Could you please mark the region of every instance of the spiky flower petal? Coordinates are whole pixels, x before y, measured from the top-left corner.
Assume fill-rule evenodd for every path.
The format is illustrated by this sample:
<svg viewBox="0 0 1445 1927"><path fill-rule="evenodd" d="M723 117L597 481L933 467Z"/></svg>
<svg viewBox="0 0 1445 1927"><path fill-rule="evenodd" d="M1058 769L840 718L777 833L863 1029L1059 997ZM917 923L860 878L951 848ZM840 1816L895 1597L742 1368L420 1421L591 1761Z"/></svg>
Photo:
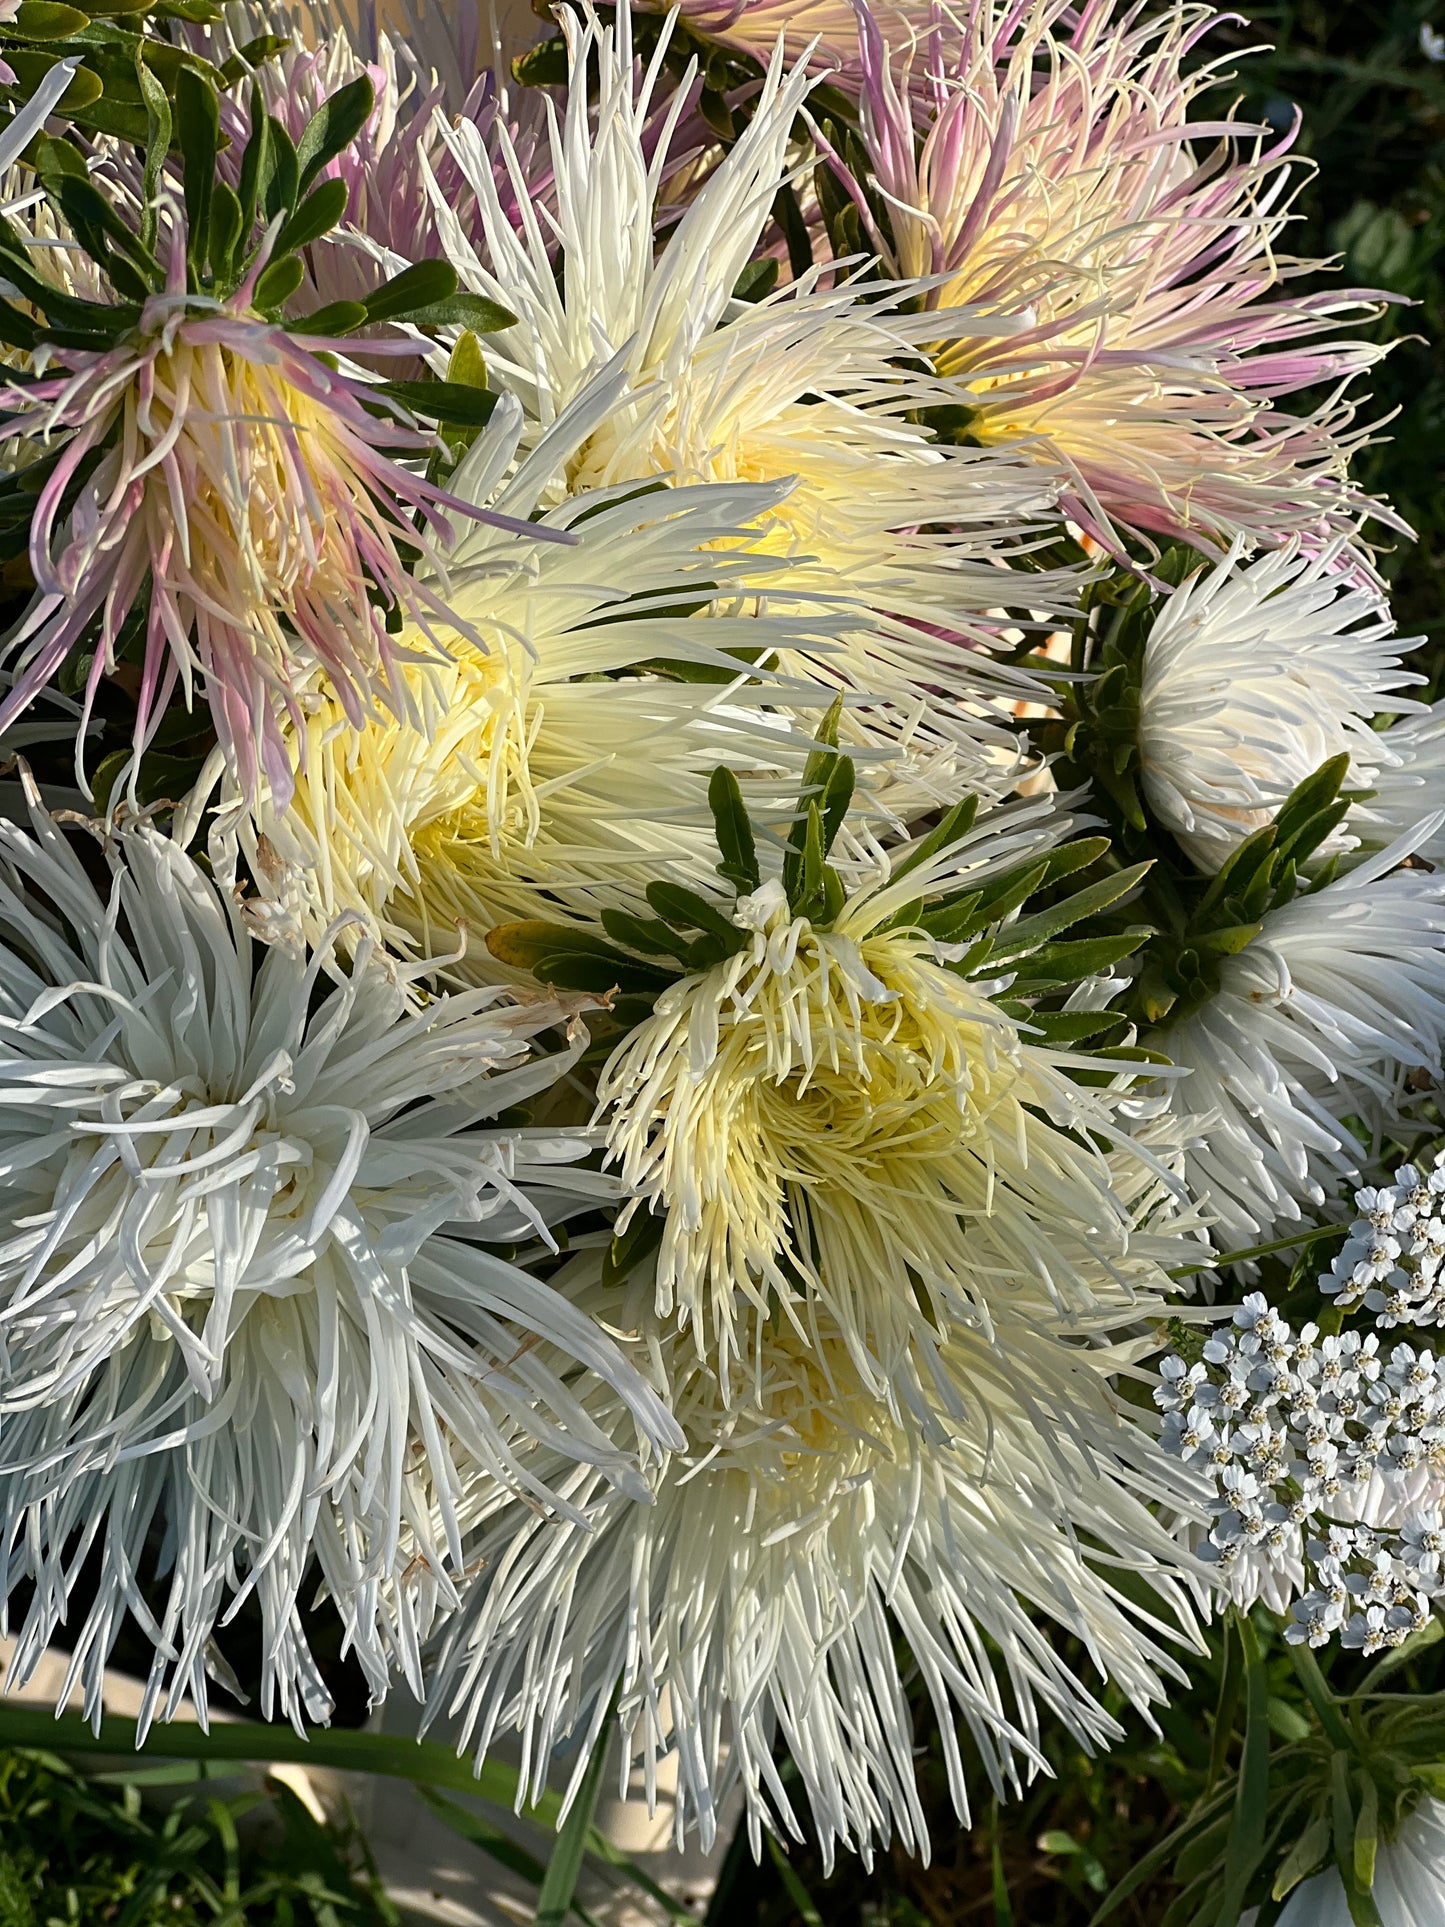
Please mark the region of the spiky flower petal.
<svg viewBox="0 0 1445 1927"><path fill-rule="evenodd" d="M929 1384L918 1396L882 1397L856 1373L846 1335L816 1306L797 1330L785 1320L759 1337L755 1379L745 1400L732 1399L686 1337L654 1319L645 1276L624 1293L580 1289L579 1301L629 1325L686 1431L686 1447L656 1467L651 1508L600 1503L590 1530L503 1509L478 1536L485 1574L449 1634L431 1691L434 1710L453 1713L480 1754L511 1728L521 1730L534 1789L565 1748L576 1778L605 1733L612 1696L625 1752L652 1786L661 1757L677 1752L676 1834L694 1826L708 1845L731 1793L741 1784L755 1848L764 1824L801 1838L808 1821L828 1861L838 1844L864 1853L893 1834L906 1852L927 1851L927 1824L915 1779L914 1714L899 1665L904 1643L935 1715L954 1805L970 1821L961 1739L967 1733L1000 1795L1041 1768L1040 1720L1053 1715L1087 1748L1110 1742L1117 1724L1055 1646L1066 1632L1138 1707L1147 1707L1177 1667L1163 1642L1189 1628L1189 1561L1148 1508L1151 1500L1188 1512L1193 1482L1125 1413L1108 1375L1128 1366L1128 1350L1108 1343L1108 1320L1062 1313L1036 1285L1017 1278L990 1327L955 1328L939 1337ZM797 1768L785 1782L775 1761L780 1740Z"/></svg>
<svg viewBox="0 0 1445 1927"><path fill-rule="evenodd" d="M1423 679L1405 668L1385 598L1361 560L1340 543L1310 556L1293 545L1242 567L1238 544L1212 572L1196 574L1161 602L1146 645L1139 696L1139 743L1143 787L1151 809L1202 871L1213 874L1246 837L1272 818L1295 786L1340 754L1350 757L1351 784L1369 785L1377 769L1397 760L1385 735L1370 726L1374 715L1411 706L1397 692ZM1328 853L1355 846L1359 839L1353 824L1324 847Z"/></svg>
<svg viewBox="0 0 1445 1927"><path fill-rule="evenodd" d="M616 1384L646 1442L675 1437L673 1422L599 1329L486 1244L529 1237L601 1193L602 1181L572 1168L588 1146L576 1133L497 1126L488 1120L552 1082L569 1058L530 1060L530 1038L567 1018L559 1007L480 991L410 1009L405 985L363 946L350 975L327 987L328 952L254 945L239 911L173 843L142 826L105 845L111 881L101 893L53 823L34 811L33 835L0 823L0 1149L8 1196L0 1271L0 1596L30 1583L13 1671L23 1680L64 1623L91 1716L99 1717L104 1666L127 1613L156 1648L141 1720L172 1715L186 1694L203 1710L215 1639L248 1597L261 1609L263 1713L325 1719L330 1705L298 1609L323 1582L377 1699L397 1666L420 1688L419 1643L430 1619L453 1604L464 1558L458 1521L463 1475L548 1499L531 1466L540 1439L637 1492L634 1442L591 1424L564 1383L563 1353ZM86 1610L66 1616L71 1589L92 1554L100 1577ZM546 1367L534 1351L541 1333L562 1348Z"/></svg>
<svg viewBox="0 0 1445 1927"><path fill-rule="evenodd" d="M1445 880L1423 869L1397 867L1419 839L1438 828L1438 815L1402 841L1329 884L1268 914L1258 937L1224 963L1218 993L1154 1041L1191 1076L1174 1090L1174 1103L1198 1135L1187 1166L1191 1190L1217 1218L1216 1238L1228 1249L1246 1248L1280 1228L1298 1223L1343 1181L1360 1182L1359 1123L1370 1133L1399 1121L1410 1072L1437 1079L1445 1046Z"/></svg>
<svg viewBox="0 0 1445 1927"><path fill-rule="evenodd" d="M205 694L226 760L244 789L253 790L262 772L282 807L294 776L284 745L283 719L300 723L299 686L319 670L354 728L380 704L397 714L411 713L398 650L387 632L387 607L405 607L425 630L438 604L410 573L398 547L449 540L456 503L403 465L425 455L431 440L402 420L364 406L367 384L337 372L307 346L250 310L250 284L224 303L186 293L183 230L176 221L168 292L148 298L133 334L108 350L65 349L63 371L6 391L5 439L28 438L54 453L30 530L30 562L39 593L5 645L18 673L0 712L1 729L86 638L95 638L86 709L105 675L115 672L128 620L138 602L145 610L135 740L143 748L177 687Z"/></svg>
<svg viewBox="0 0 1445 1927"><path fill-rule="evenodd" d="M1232 122L1190 123L1189 107L1213 77L1213 65L1190 58L1214 17L1202 6L1073 5L1066 0L1021 7L988 0L964 10L937 9L923 34L902 35L859 6L868 181L849 182L871 240L900 275L940 277L928 299L1029 317L1023 335L961 339L940 350L974 412L970 432L988 446L1017 442L1067 475L1070 513L1111 546L1120 527L1213 542L1244 531L1264 540L1346 523L1358 501L1345 476L1351 409L1338 390L1383 351L1364 342L1320 339L1368 313L1372 296L1352 292L1261 298L1314 265L1275 255L1291 196L1290 134L1268 147L1266 130ZM1280 397L1331 383L1333 396L1300 416L1275 406ZM1210 155L1195 151L1203 138L1236 143Z"/></svg>

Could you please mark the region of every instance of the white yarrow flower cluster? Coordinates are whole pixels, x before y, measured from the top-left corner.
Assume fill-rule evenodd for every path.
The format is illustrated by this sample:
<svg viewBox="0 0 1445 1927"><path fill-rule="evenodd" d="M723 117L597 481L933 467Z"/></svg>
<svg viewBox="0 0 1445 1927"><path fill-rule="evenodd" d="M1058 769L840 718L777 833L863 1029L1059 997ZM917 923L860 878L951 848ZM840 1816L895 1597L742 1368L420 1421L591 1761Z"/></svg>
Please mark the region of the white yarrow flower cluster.
<svg viewBox="0 0 1445 1927"><path fill-rule="evenodd" d="M1400 1344L1384 1357L1374 1334L1321 1335L1313 1323L1294 1331L1256 1292L1235 1313L1230 1327L1205 1341L1202 1359L1189 1366L1177 1353L1164 1358L1155 1400L1164 1412L1163 1442L1170 1452L1208 1472L1215 1484L1214 1522L1198 1550L1241 1606L1263 1597L1279 1611L1294 1597L1286 1638L1319 1647L1339 1633L1343 1644L1370 1653L1398 1645L1430 1617L1431 1602L1445 1596L1445 1360Z"/></svg>
<svg viewBox="0 0 1445 1927"><path fill-rule="evenodd" d="M1360 1216L1350 1226L1348 1241L1333 1262L1330 1276L1320 1279L1322 1292L1334 1296L1342 1311L1362 1306L1376 1314L1376 1325L1383 1330L1403 1325L1428 1327L1445 1321L1445 1155L1441 1153L1427 1172L1409 1164L1398 1168L1391 1185L1364 1188L1355 1195Z"/></svg>

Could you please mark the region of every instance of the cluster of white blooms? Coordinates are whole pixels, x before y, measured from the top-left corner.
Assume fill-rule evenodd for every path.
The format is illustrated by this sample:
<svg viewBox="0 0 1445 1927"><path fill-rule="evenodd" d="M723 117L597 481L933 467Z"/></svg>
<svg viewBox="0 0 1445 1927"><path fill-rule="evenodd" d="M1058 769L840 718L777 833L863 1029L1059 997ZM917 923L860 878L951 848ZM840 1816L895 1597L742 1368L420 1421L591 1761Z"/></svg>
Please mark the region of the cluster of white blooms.
<svg viewBox="0 0 1445 1927"><path fill-rule="evenodd" d="M1213 1524L1198 1551L1241 1605L1263 1595L1280 1607L1296 1592L1287 1639L1321 1646L1338 1632L1344 1645L1372 1652L1396 1645L1428 1619L1431 1600L1445 1595L1445 1527L1436 1494L1445 1490L1445 1359L1400 1343L1385 1357L1374 1334L1322 1335L1312 1322L1295 1330L1255 1292L1234 1313L1232 1326L1207 1339L1201 1359L1190 1365L1176 1353L1164 1359L1155 1399L1164 1412L1165 1448L1208 1472L1214 1480Z"/></svg>
<svg viewBox="0 0 1445 1927"><path fill-rule="evenodd" d="M1442 1151L1427 1172L1409 1164L1399 1167L1390 1186L1366 1187L1355 1194L1360 1215L1350 1226L1348 1241L1333 1262L1330 1274L1320 1280L1321 1290L1335 1297L1342 1310L1363 1307L1376 1313L1376 1325L1383 1330L1405 1325L1427 1327L1445 1322L1445 1155Z"/></svg>
<svg viewBox="0 0 1445 1927"><path fill-rule="evenodd" d="M844 9L692 6L662 22L568 0L527 104L439 26L400 46L380 17L453 9L257 0L255 24L296 28L231 45L241 0L206 39L218 147L83 135L58 174L19 159L63 98L50 82L0 132L0 168L21 176L0 228L0 537L30 522L0 581L0 883L0 1631L17 1614L16 1679L66 1640L95 1715L127 1616L154 1648L141 1725L205 1701L239 1611L260 1615L259 1706L306 1725L332 1710L313 1642L316 1589L377 1702L399 1674L479 1757L516 1739L532 1792L614 1736L650 1789L671 1758L676 1827L708 1845L739 1788L749 1825L848 1848L927 1847L916 1716L926 1694L959 1817L979 1771L1000 1799L1050 1764L1046 1716L1093 1750L1180 1679L1204 1591L1189 1534L1235 1596L1295 1602L1295 1640L1392 1645L1445 1594L1445 1364L1379 1337L1295 1332L1259 1298L1163 1375L1161 1431L1126 1389L1199 1263L1321 1214L1412 1121L1445 1053L1445 720L1371 562L1345 385L1383 350L1338 336L1369 304L1288 290L1303 264L1277 266L1292 164L1242 124L1199 121L1195 2L860 0ZM1445 1161L1369 1193L1328 1291L1384 1326L1445 1324ZM74 745L21 711L66 703ZM118 226L71 219L105 193Z"/></svg>

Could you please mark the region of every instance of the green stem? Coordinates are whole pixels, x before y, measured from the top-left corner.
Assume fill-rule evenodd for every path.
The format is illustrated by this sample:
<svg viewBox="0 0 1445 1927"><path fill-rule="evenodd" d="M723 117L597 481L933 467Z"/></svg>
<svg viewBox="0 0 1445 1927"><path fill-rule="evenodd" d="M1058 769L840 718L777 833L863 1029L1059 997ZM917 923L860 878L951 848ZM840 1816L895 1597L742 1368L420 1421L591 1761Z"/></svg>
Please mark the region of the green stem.
<svg viewBox="0 0 1445 1927"><path fill-rule="evenodd" d="M1282 1251L1305 1247L1345 1232L1346 1226L1332 1224L1319 1226L1294 1235L1219 1255L1203 1263L1171 1269L1167 1274L1170 1278L1185 1278L1207 1269L1223 1269Z"/></svg>
<svg viewBox="0 0 1445 1927"><path fill-rule="evenodd" d="M559 1829L538 1898L534 1927L563 1927L572 1906L604 1774L612 1725L610 1715L595 1741L573 1803Z"/></svg>
<svg viewBox="0 0 1445 1927"><path fill-rule="evenodd" d="M1336 1700L1312 1651L1305 1643L1296 1644L1287 1641L1286 1646L1306 1694L1332 1744L1344 1752L1354 1752L1354 1741Z"/></svg>

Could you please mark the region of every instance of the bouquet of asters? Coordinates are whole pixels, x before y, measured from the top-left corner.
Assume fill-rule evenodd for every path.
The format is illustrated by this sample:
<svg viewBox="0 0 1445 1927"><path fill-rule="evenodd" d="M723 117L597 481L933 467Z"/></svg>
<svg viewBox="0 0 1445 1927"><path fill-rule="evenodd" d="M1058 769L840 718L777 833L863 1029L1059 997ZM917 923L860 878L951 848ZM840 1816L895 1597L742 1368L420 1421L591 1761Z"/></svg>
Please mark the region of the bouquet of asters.
<svg viewBox="0 0 1445 1927"><path fill-rule="evenodd" d="M0 1580L19 1682L59 1645L97 1726L112 1655L146 1652L139 1741L217 1686L306 1734L330 1720L338 1644L376 1706L400 1680L478 1766L511 1745L518 1803L560 1791L564 1833L538 1918L564 1917L602 1774L674 1778L677 1843L737 1824L744 1851L928 1855L927 1755L964 1830L1134 1722L1197 1724L1210 1764L1102 1911L1174 1868L1173 1924L1445 1921L1445 1695L1377 1691L1445 1632L1445 1139L1445 706L1390 612L1379 557L1410 531L1352 476L1381 295L1325 282L1289 252L1295 135L1220 109L1216 21L1195 0L904 0L637 8L564 0L510 65L481 19L204 0L0 0L0 1171Z"/></svg>

